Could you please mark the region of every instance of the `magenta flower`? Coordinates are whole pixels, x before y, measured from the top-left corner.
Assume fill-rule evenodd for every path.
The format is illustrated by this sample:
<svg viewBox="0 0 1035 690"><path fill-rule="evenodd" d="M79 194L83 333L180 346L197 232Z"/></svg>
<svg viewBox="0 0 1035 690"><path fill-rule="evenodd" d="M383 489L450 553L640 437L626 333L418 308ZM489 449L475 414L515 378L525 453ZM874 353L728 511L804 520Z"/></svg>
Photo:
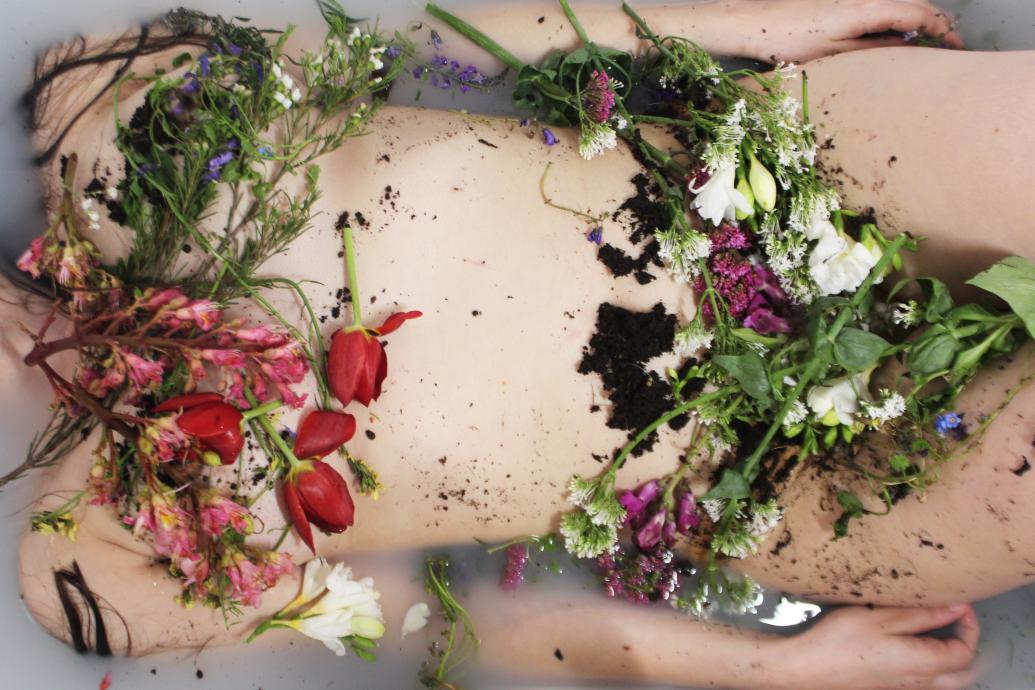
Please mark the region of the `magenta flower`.
<svg viewBox="0 0 1035 690"><path fill-rule="evenodd" d="M680 498L676 510L676 519L675 528L678 533L688 537L690 532L700 524L701 520L696 511L696 502L693 493L688 489Z"/></svg>
<svg viewBox="0 0 1035 690"><path fill-rule="evenodd" d="M192 322L202 331L209 331L222 320L222 312L217 305L209 300L201 299L192 301L186 305L171 312L174 318L182 322Z"/></svg>
<svg viewBox="0 0 1035 690"><path fill-rule="evenodd" d="M524 543L517 543L508 547L506 551L506 562L502 573L500 585L504 591L514 591L521 585L524 580L524 574L528 560L528 546Z"/></svg>
<svg viewBox="0 0 1035 690"><path fill-rule="evenodd" d="M660 492L659 484L656 479L645 483L634 490L625 490L618 492L617 499L626 511L625 525L638 524L642 519L648 506L657 498Z"/></svg>
<svg viewBox="0 0 1035 690"><path fill-rule="evenodd" d="M201 507L201 526L204 532L212 537L218 537L228 525L233 531L243 535L250 534L253 529L254 521L247 508L228 498L213 493Z"/></svg>
<svg viewBox="0 0 1035 690"><path fill-rule="evenodd" d="M668 517L668 509L662 505L653 514L653 515L636 530L634 537L634 541L641 551L648 552L662 542ZM668 547L672 544L666 544Z"/></svg>
<svg viewBox="0 0 1035 690"><path fill-rule="evenodd" d="M599 123L604 123L609 119L614 106L616 97L606 73L596 70L591 73L589 81L582 92L582 105L587 116L592 120Z"/></svg>
<svg viewBox="0 0 1035 690"><path fill-rule="evenodd" d="M724 223L709 235L711 250L713 254L725 249L734 249L741 250L749 248L751 244L750 238L739 226L729 223Z"/></svg>
<svg viewBox="0 0 1035 690"><path fill-rule="evenodd" d="M202 359L209 361L216 365L238 368L245 366L246 360L244 353L239 350L229 349L205 349L200 351L200 355Z"/></svg>
<svg viewBox="0 0 1035 690"><path fill-rule="evenodd" d="M126 366L129 379L134 387L141 390L146 389L152 385L160 385L163 379L164 373L163 367L159 362L143 358L123 348L120 353Z"/></svg>
<svg viewBox="0 0 1035 690"><path fill-rule="evenodd" d="M16 264L17 268L30 274L34 279L39 278L42 272L42 261L46 245L46 240L45 236L39 236L33 240L29 247L18 260Z"/></svg>

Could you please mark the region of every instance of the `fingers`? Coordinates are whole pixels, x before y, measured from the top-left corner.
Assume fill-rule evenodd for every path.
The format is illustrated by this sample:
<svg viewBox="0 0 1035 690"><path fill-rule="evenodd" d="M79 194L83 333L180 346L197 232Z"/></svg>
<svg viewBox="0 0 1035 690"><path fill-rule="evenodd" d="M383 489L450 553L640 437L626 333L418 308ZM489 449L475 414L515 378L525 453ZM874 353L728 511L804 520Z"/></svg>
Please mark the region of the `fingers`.
<svg viewBox="0 0 1035 690"><path fill-rule="evenodd" d="M952 26L952 19L949 14L926 0L892 0L879 2L871 2L860 27L860 33L877 33L885 31L896 31L904 33L916 31L925 36L935 38L942 38L948 47L959 48L963 47L962 39Z"/></svg>
<svg viewBox="0 0 1035 690"><path fill-rule="evenodd" d="M975 611L969 606L957 622L954 637L947 639L937 639L929 637L920 637L914 638L916 645L929 655L928 661L930 665L927 670L936 675L943 675L946 683L959 682L970 668L976 656L980 632L980 628Z"/></svg>
<svg viewBox="0 0 1035 690"><path fill-rule="evenodd" d="M893 47L903 47L911 45L902 37L892 37L885 37L865 39L850 39L833 41L828 44L826 50L816 55L816 57L835 55L840 53L878 48Z"/></svg>
<svg viewBox="0 0 1035 690"><path fill-rule="evenodd" d="M935 678L927 688L927 690L965 690L974 687L978 679L979 673L976 668L971 668L964 671L941 675Z"/></svg>
<svg viewBox="0 0 1035 690"><path fill-rule="evenodd" d="M973 609L968 605L954 607L880 608L875 611L880 617L879 623L884 633L896 635L913 635L927 632L956 623L969 613L973 614Z"/></svg>

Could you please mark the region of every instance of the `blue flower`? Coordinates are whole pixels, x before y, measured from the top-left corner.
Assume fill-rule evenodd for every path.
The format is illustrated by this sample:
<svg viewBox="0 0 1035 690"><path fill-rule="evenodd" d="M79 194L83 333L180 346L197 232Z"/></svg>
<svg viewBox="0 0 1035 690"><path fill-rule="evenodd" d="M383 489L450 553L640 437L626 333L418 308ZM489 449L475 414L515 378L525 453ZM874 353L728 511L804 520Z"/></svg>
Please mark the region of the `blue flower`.
<svg viewBox="0 0 1035 690"><path fill-rule="evenodd" d="M956 412L946 412L936 416L933 424L936 432L943 437L947 435L950 431L958 429L962 423L962 418Z"/></svg>
<svg viewBox="0 0 1035 690"><path fill-rule="evenodd" d="M599 226L592 229L587 236L587 239L591 242L598 245L602 244L602 236L603 232L602 227Z"/></svg>
<svg viewBox="0 0 1035 690"><path fill-rule="evenodd" d="M204 77L208 77L211 72L210 64L210 60L207 54L202 54L199 59L199 64L201 75Z"/></svg>
<svg viewBox="0 0 1035 690"><path fill-rule="evenodd" d="M519 126L524 127L525 127L529 126L530 122L529 118L524 118L519 122Z"/></svg>
<svg viewBox="0 0 1035 690"><path fill-rule="evenodd" d="M264 145L257 148L257 152L264 157L269 158L273 156L273 149L269 146Z"/></svg>
<svg viewBox="0 0 1035 690"><path fill-rule="evenodd" d="M394 58L398 57L401 53L400 49L395 46L388 46L385 52L385 56L389 58Z"/></svg>
<svg viewBox="0 0 1035 690"><path fill-rule="evenodd" d="M207 165L208 170L201 177L202 181L208 183L212 183L220 179L221 173L221 169L227 164L233 160L234 154L231 149L218 154L208 160ZM236 140L231 140L231 144L236 144ZM230 144L228 144L228 149L230 148Z"/></svg>
<svg viewBox="0 0 1035 690"><path fill-rule="evenodd" d="M185 84L181 87L181 91L189 94L198 92L201 88L201 85L193 73L189 72L184 75Z"/></svg>
<svg viewBox="0 0 1035 690"><path fill-rule="evenodd" d="M232 42L227 44L227 49L230 54L236 57L240 56L242 52L241 48Z"/></svg>
<svg viewBox="0 0 1035 690"><path fill-rule="evenodd" d="M544 141L547 146L552 146L556 144L559 140L549 128L543 128L543 135Z"/></svg>
<svg viewBox="0 0 1035 690"><path fill-rule="evenodd" d="M421 66L418 66L413 69L412 74L415 79L420 79L424 73L425 68Z"/></svg>

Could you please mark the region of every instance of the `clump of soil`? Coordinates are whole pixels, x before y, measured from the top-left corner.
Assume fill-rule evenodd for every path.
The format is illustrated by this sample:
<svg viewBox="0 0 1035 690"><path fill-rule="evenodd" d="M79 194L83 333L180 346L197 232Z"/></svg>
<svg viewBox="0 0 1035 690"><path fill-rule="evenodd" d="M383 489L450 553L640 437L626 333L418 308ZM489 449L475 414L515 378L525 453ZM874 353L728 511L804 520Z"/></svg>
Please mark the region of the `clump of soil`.
<svg viewBox="0 0 1035 690"><path fill-rule="evenodd" d="M663 263L658 254L660 247L653 234L656 229L667 227L669 223L667 207L659 202L660 190L652 179L645 174L639 173L631 179L635 189L635 193L612 214L612 220L618 222L623 216L628 218L627 228L629 241L635 245L641 245L639 255L635 257L630 256L623 250L610 244L603 244L598 251L598 259L618 278L632 273L640 284L646 284L657 278L647 270L652 266L662 267Z"/></svg>
<svg viewBox="0 0 1035 690"><path fill-rule="evenodd" d="M599 373L611 403L611 414L607 423L609 427L629 431L632 436L667 412L672 409L671 385L655 372L645 369L649 360L672 349L677 321L675 315L666 313L664 306L659 302L649 312L634 312L606 302L598 307L596 331L583 351L584 355L578 369L581 374ZM652 448L657 438L656 432L644 440L632 454L639 455ZM687 418L683 416L670 421L670 427L677 429L686 424Z"/></svg>

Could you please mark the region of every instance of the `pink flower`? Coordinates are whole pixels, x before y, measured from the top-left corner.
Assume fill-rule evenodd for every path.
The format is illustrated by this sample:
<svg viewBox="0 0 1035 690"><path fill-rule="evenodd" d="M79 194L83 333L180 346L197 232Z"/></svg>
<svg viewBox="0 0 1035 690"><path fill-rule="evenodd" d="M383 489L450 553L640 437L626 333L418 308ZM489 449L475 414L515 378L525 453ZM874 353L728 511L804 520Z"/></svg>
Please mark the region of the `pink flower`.
<svg viewBox="0 0 1035 690"><path fill-rule="evenodd" d="M139 537L145 532L150 532L154 540L155 551L160 555L174 559L197 559L194 535L189 531L190 517L186 512L177 506L168 502L162 494L153 494L148 504L142 504L135 519L127 516L123 521L132 525L135 536Z"/></svg>
<svg viewBox="0 0 1035 690"><path fill-rule="evenodd" d="M236 532L243 535L251 533L253 529L253 520L247 508L229 499L213 493L201 507L201 525L203 530L212 537L218 537L228 525Z"/></svg>
<svg viewBox="0 0 1035 690"><path fill-rule="evenodd" d="M164 374L162 365L158 362L146 359L135 354L130 351L124 349L119 352L127 368L130 381L137 389L146 389L150 386L161 384Z"/></svg>
<svg viewBox="0 0 1035 690"><path fill-rule="evenodd" d="M277 552L269 552L266 556L263 578L267 588L275 586L281 576L292 572L296 568L289 553Z"/></svg>
<svg viewBox="0 0 1035 690"><path fill-rule="evenodd" d="M162 417L148 422L143 431L143 435L153 444L155 456L159 462L167 462L182 458L191 445L190 438L181 430L172 417Z"/></svg>
<svg viewBox="0 0 1035 690"><path fill-rule="evenodd" d="M184 579L184 586L188 587L195 586L197 595L203 595L208 589L203 586L204 581L208 578L210 567L208 560L198 555L196 557L188 558L183 558L179 560L177 567Z"/></svg>
<svg viewBox="0 0 1035 690"><path fill-rule="evenodd" d="M39 278L42 272L42 261L46 244L46 236L39 236L33 240L29 247L18 260L16 264L17 268L30 274L34 279Z"/></svg>
<svg viewBox="0 0 1035 690"><path fill-rule="evenodd" d="M231 583L231 598L238 600L246 605L257 607L261 605L261 595L265 588L265 576L262 569L242 554L236 554L234 564L227 567L225 571Z"/></svg>
<svg viewBox="0 0 1035 690"><path fill-rule="evenodd" d="M219 366L223 366L237 368L244 367L246 363L246 359L244 353L239 350L227 349L205 349L200 352L201 358Z"/></svg>
<svg viewBox="0 0 1035 690"><path fill-rule="evenodd" d="M203 331L211 330L222 318L222 311L216 304L209 300L195 300L184 306L177 309L172 313L175 318L181 321L192 321L197 327Z"/></svg>
<svg viewBox="0 0 1035 690"><path fill-rule="evenodd" d="M89 269L89 259L84 250L79 247L65 246L58 267L57 279L60 284L67 287L80 284L85 276Z"/></svg>
<svg viewBox="0 0 1035 690"><path fill-rule="evenodd" d="M286 344L289 339L288 334L262 325L256 327L237 329L229 334L241 341L258 344L263 347L277 347Z"/></svg>
<svg viewBox="0 0 1035 690"><path fill-rule="evenodd" d="M157 291L150 287L145 294L146 299L143 304L148 310L156 311L161 308L166 307L173 309L178 309L188 303L188 299L179 288L169 288Z"/></svg>
<svg viewBox="0 0 1035 690"><path fill-rule="evenodd" d="M750 247L751 241L748 235L736 225L729 223L724 223L709 235L711 247L711 252L715 253L725 249L733 249L742 250Z"/></svg>
<svg viewBox="0 0 1035 690"><path fill-rule="evenodd" d="M604 123L609 119L615 103L615 94L612 88L607 74L595 69L591 74L588 82L582 92L582 102L584 110L591 120L600 123Z"/></svg>

